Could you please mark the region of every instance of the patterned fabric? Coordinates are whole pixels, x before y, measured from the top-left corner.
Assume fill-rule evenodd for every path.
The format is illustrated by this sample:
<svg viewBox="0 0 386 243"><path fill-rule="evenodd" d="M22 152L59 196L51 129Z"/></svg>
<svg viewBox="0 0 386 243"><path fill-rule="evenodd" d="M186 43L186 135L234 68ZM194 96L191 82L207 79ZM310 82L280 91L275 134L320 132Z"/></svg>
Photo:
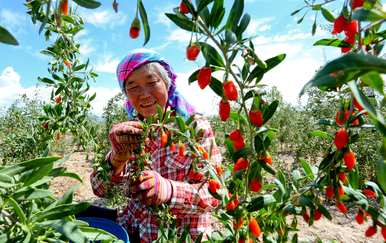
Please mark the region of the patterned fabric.
<svg viewBox="0 0 386 243"><path fill-rule="evenodd" d="M134 71L143 65L152 62L158 62L164 67L167 72L170 79L168 94L168 105L175 110L178 114L186 119L190 116L195 113L194 107L188 103L185 99L176 89L176 75L170 66L165 59L160 56L157 52L151 50L145 49L137 49L132 52L125 57L118 65L116 73L118 81L123 93L125 93L124 86L124 82L130 75ZM125 108L128 114L129 119L133 119L136 115L134 108L130 102L127 99L125 103Z"/></svg>
<svg viewBox="0 0 386 243"><path fill-rule="evenodd" d="M146 145L151 154L151 169L158 172L163 177L169 179L172 189L172 193L169 203L172 213L176 216L178 229L180 235L185 227L190 227L190 235L194 239L201 233L207 234L211 233L212 227L214 220L210 213L218 205L218 201L208 192L208 186L205 178L196 176L198 172L193 171L192 164L192 158L188 156L180 156L177 151L170 152L169 147L161 147L160 140L160 135ZM132 233L139 229L141 239L145 242L150 242L157 239L158 229L157 217L143 204L139 200L128 198L127 204L120 212L118 216L118 223L126 227L129 232ZM121 174L113 176L110 172L110 182L106 183L99 178L97 170L91 174L91 183L94 193L98 196L103 197L107 189L113 185L119 186L126 195L130 195L128 179L130 174L134 169L128 165ZM197 131L202 130L204 131L199 143L206 151L210 150L212 144L212 148L210 161L211 165L215 166L220 164L222 159L220 152L215 143L214 135L208 121L202 117L195 116L195 121L197 124Z"/></svg>

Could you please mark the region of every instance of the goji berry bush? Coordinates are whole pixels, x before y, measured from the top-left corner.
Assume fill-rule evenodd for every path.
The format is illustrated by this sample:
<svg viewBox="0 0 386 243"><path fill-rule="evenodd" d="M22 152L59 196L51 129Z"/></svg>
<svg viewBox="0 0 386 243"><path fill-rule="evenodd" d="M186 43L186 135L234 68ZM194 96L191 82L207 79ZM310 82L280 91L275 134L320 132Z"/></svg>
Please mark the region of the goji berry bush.
<svg viewBox="0 0 386 243"><path fill-rule="evenodd" d="M310 134L322 141L316 153L321 158L311 163L297 155L299 168L288 173L277 167L271 154L275 151L275 140L280 132L280 126L273 126L281 99L268 99L260 83L266 73L275 71L275 67L285 60L285 53L263 60L257 54L251 37L244 35L252 17L244 11L244 1L234 1L228 12L223 0L181 0L166 16L178 27L191 33L191 39L186 45L186 61L196 61L199 55L203 56L205 64L191 74L187 82L196 84L202 89L211 89L218 97L218 122L225 126L222 140L226 149L222 166L210 167L211 154L196 145L201 133L195 129L192 117L186 120L178 116L171 116L171 111L159 109L154 117L144 121L145 137L159 136L162 146L175 150L182 156L191 156L195 159L193 176L206 178L208 190L219 201L213 214L223 226L207 238L209 242L231 242L260 241L285 242L290 240L297 242L297 216L301 216L309 225L322 218L333 219L325 204L334 204L342 214L347 214L349 208L358 212L353 220L361 224L366 220L372 223L364 233L368 238L380 231L386 240L385 194L386 190L386 128L382 110L384 101L384 83L381 75L386 72L386 60L379 56L382 52L385 36L384 24L386 15L379 0L339 0L304 1L304 6L291 14L300 16L298 23L302 22L308 14L314 14L314 22L310 33L315 34L318 22L327 22L331 28L331 38L317 41L313 44L341 49L342 56L325 64L303 88L301 96L312 87L319 89L322 95L334 95L334 112L326 115ZM88 79L96 77L95 73L88 71L88 63L81 64L77 57L79 47L72 38L82 26L82 21L68 4L67 0L55 1L55 7L51 7L52 1L33 0L25 3L33 21L39 22L47 39L54 33L58 40L44 52L56 61L50 63L50 77L40 79L54 88L51 103L44 106L43 126L49 133L70 131L82 141L90 140L95 131L86 121L84 116L90 107L89 102L95 97L86 95ZM378 133L379 146L368 162L376 165L374 181L360 181L362 171L358 164L358 145L361 136L366 137L369 129ZM165 227L160 227L159 242L183 242L192 240L185 229L176 229L173 215L169 214L167 206L155 207ZM150 38L150 28L144 3L139 0L129 31L130 38L138 38L144 32L144 46ZM138 173L151 163L144 141L137 157ZM105 147L96 145L92 138L97 154L96 163L100 170L105 170L102 161ZM101 4L93 0L74 0L80 7L97 8ZM2 27L0 41L14 44L18 42ZM330 6L338 7L339 14L335 16ZM16 200L9 200L9 204L15 208ZM18 218L24 219L23 214L16 210ZM115 0L112 7L117 11L118 6ZM83 126L81 132L75 124ZM82 114L81 116L73 116L74 112ZM77 74L81 69L84 76ZM310 140L303 139L304 145ZM19 233L24 237L28 233ZM7 232L15 232L6 228Z"/></svg>

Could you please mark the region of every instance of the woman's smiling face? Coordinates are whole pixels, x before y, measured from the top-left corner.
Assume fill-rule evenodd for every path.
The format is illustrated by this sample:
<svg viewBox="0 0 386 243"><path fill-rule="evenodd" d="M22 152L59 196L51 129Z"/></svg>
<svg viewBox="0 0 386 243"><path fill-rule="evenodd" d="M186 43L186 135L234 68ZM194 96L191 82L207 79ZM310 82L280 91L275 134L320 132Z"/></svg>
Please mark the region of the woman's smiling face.
<svg viewBox="0 0 386 243"><path fill-rule="evenodd" d="M129 101L133 106L137 112L146 118L155 114L156 112L156 105L159 104L163 108L166 106L168 98L168 88L165 81L161 78L159 73L154 66L150 66L149 64L145 64L136 70L126 79L125 86L125 91Z"/></svg>

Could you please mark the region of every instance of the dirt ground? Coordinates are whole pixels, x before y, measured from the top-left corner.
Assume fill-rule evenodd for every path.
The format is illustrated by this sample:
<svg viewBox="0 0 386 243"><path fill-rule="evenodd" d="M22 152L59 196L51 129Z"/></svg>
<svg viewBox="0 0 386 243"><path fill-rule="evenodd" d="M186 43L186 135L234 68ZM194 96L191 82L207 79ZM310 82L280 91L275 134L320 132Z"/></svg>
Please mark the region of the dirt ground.
<svg viewBox="0 0 386 243"><path fill-rule="evenodd" d="M359 243L360 242L383 242L383 241L380 231L373 237L369 239L365 237L364 233L369 224L358 225L355 221L355 209L350 210L348 214L344 215L333 208L329 210L333 217L332 221L323 218L315 223L313 226L308 226L301 217L299 220L299 242L318 242L318 238L325 242ZM90 201L97 205L103 205L105 200L97 198L92 192L89 180L89 176L92 170L90 161L86 161L86 153L76 152L71 155L68 160L64 162L63 166L67 168L71 172L75 172L80 175L83 181L79 188L76 192L74 197L76 201L85 200ZM51 188L56 195L60 196L69 188L78 183L76 180L70 178L58 177L53 180L51 184ZM290 164L293 162L290 157L286 156L280 159Z"/></svg>

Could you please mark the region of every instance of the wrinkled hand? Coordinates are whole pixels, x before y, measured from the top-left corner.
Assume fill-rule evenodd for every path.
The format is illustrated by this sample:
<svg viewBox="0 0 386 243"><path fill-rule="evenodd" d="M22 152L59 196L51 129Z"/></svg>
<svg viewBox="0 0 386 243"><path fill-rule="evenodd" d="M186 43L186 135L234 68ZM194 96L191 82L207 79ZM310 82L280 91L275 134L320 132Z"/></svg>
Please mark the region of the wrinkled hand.
<svg viewBox="0 0 386 243"><path fill-rule="evenodd" d="M139 146L141 142L141 136L143 132L142 127L140 122L134 121L128 121L113 125L113 126L109 133L109 138L112 148L111 159L112 163L120 165L125 163L129 159L131 155Z"/></svg>
<svg viewBox="0 0 386 243"><path fill-rule="evenodd" d="M142 172L140 177L137 182L134 182L131 187L131 190L134 196L140 198L142 202L148 205L158 205L170 201L172 194L172 189L170 180L163 177L157 172L152 170L148 170Z"/></svg>

